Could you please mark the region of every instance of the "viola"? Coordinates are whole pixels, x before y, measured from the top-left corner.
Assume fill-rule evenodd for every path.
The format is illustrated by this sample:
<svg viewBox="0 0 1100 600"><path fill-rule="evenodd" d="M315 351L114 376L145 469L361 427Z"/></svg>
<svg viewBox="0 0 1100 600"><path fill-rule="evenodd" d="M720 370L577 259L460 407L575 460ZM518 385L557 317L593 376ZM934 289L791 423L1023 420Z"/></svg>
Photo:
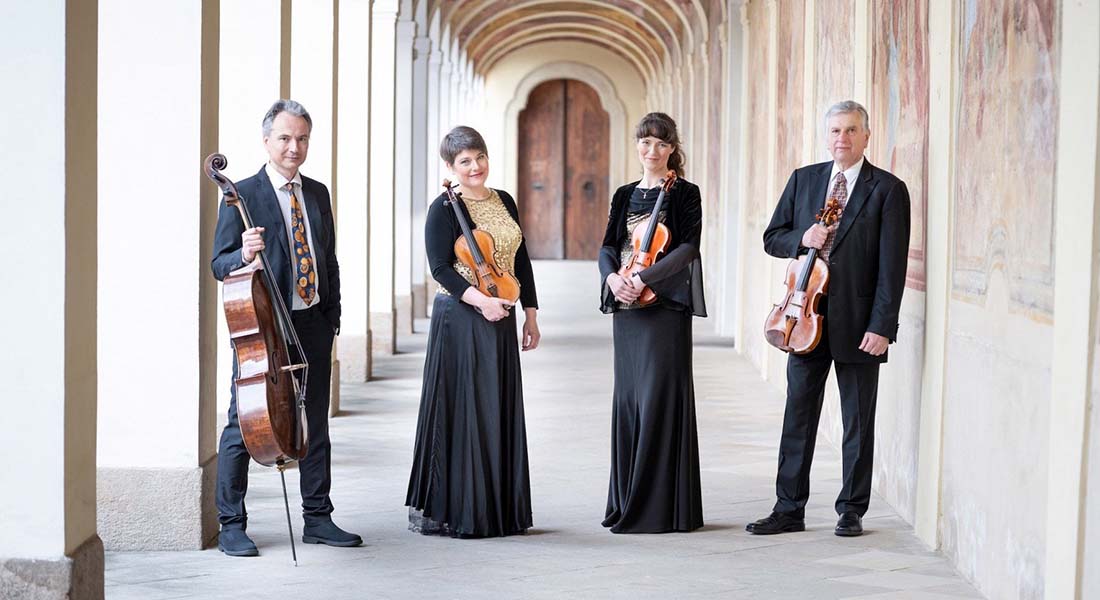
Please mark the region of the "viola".
<svg viewBox="0 0 1100 600"><path fill-rule="evenodd" d="M829 271L827 263L818 257L818 249L811 248L806 254L789 263L785 279L786 291L780 302L775 304L765 323L765 337L768 343L783 351L798 355L811 352L820 341L822 335L823 317L818 311L820 300L827 292L829 280ZM819 224L828 227L839 221L841 208L837 199L830 198L816 217Z"/></svg>
<svg viewBox="0 0 1100 600"><path fill-rule="evenodd" d="M659 222L659 215L664 203L665 196L677 179L676 172L670 170L659 183L661 187L651 213L647 220L637 224L632 235L632 253L630 258L619 270L619 275L627 279L654 264L659 256L667 251L671 242L671 234L667 226ZM657 294L646 285L639 296L638 301L641 306L652 305L657 299Z"/></svg>
<svg viewBox="0 0 1100 600"><path fill-rule="evenodd" d="M520 298L520 283L511 273L501 268L495 261L496 252L495 241L489 232L471 227L461 206L461 194L454 191L454 185L446 179L442 182L448 197L445 203L453 208L462 232L461 236L455 241L454 250L456 257L474 273L476 281L475 287L485 295L507 300L514 304Z"/></svg>
<svg viewBox="0 0 1100 600"><path fill-rule="evenodd" d="M288 529L290 525L284 470L291 462L303 459L308 451L308 431L305 404L308 363L277 282L273 278L265 251L260 251L256 260L230 273L223 281L223 307L236 356L238 371L235 381L237 410L242 438L252 459L265 466L275 466L282 476L284 500L287 505ZM239 193L234 183L219 172L227 167L227 158L221 154L211 154L204 162L204 173L220 187L226 205L237 208L246 229L253 228L253 223L247 202ZM296 565L293 534L291 529L291 543Z"/></svg>

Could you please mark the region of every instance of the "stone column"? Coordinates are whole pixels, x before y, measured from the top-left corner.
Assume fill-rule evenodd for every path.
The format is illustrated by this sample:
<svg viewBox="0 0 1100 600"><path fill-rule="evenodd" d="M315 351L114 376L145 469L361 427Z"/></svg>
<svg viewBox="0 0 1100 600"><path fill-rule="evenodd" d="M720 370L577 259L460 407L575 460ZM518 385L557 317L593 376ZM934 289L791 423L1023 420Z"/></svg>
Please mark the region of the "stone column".
<svg viewBox="0 0 1100 600"><path fill-rule="evenodd" d="M217 534L213 492L216 473L217 284L210 272L209 260L219 201L218 188L201 173L202 160L218 146L219 2L214 0L168 6L136 0L102 0L99 4L99 201L98 390L98 522L106 548L116 550L199 549ZM172 23L172 27L150 27L150 23Z"/></svg>
<svg viewBox="0 0 1100 600"><path fill-rule="evenodd" d="M414 86L413 81L413 41L416 31L416 22L402 17L396 22L394 96L394 184L393 188L395 245L394 260L394 298L396 319L395 334L411 334L413 329L412 304L412 256L414 252L412 231L413 215L413 119Z"/></svg>
<svg viewBox="0 0 1100 600"><path fill-rule="evenodd" d="M338 85L337 103L339 116L336 187L341 198L337 232L337 251L341 267L342 319L338 354L344 379L353 382L366 382L371 374L369 303L369 275L368 244L369 208L370 118L371 0L342 0L340 4Z"/></svg>
<svg viewBox="0 0 1100 600"><path fill-rule="evenodd" d="M15 251L6 274L20 284L20 294L3 294L0 307L5 315L5 340L0 356L8 398L0 432L11 448L22 452L6 461L0 485L0 596L4 598L103 599L103 546L96 534L95 471L97 388L96 310L97 228L96 118L97 106L97 2L93 0L42 0L5 4L5 34L0 40L0 78L18 84L0 98L0 110L7 116L5 132L11 142L0 153L8 164L18 165L17 179L34 199L4 202L5 218L21 226L6 230L7 241Z"/></svg>
<svg viewBox="0 0 1100 600"><path fill-rule="evenodd" d="M1048 490L1046 509L1046 570L1043 577L1046 598L1090 598L1100 591L1095 562L1098 554L1095 514L1088 514L1087 509L1097 506L1096 500L1088 501L1089 475L1097 474L1096 467L1088 465L1090 438L1099 435L1090 428L1095 422L1097 362L1097 277L1098 177L1100 173L1100 149L1097 137L1100 127L1100 44L1097 37L1100 8L1095 2L1063 4L1062 11L1062 41L1058 111L1058 151L1055 176L1056 210L1054 338L1051 379Z"/></svg>
<svg viewBox="0 0 1100 600"><path fill-rule="evenodd" d="M310 135L308 159L301 169L302 175L316 180L327 186L330 192L334 216L338 222L340 210L339 192L336 188L336 132L338 126L335 91L337 4L337 0L311 0L307 2L291 2L290 97L299 102L310 112L313 125ZM339 351L333 351L330 390L330 414L336 414L340 408L340 376Z"/></svg>
<svg viewBox="0 0 1100 600"><path fill-rule="evenodd" d="M438 42L433 42L434 47L429 56L427 86L427 102L428 134L426 156L422 159L426 168L426 176L430 182L442 182L446 170L439 156L438 148L444 134L443 101L444 77L443 72L444 62L443 53L438 46ZM425 261L425 307L425 316L430 316L432 304L437 285L436 281L430 276L430 270ZM423 202L428 203L436 196L429 192Z"/></svg>
<svg viewBox="0 0 1100 600"><path fill-rule="evenodd" d="M375 0L372 11L371 38L371 93L370 113L371 123L370 146L370 216L369 254L370 258L370 310L373 354L392 354L396 351L395 271L395 211L394 192L395 108L394 99L395 75L396 24L397 0Z"/></svg>
<svg viewBox="0 0 1100 600"><path fill-rule="evenodd" d="M289 44L290 36L289 0L236 0L221 3L220 11L219 62L226 67L219 69L219 94L217 150L227 156L229 164L224 173L234 181L239 181L256 173L269 160L262 142L261 122L266 111L276 99L289 95L290 70L289 47L283 53L283 44ZM227 418L232 382L232 348L224 312L221 308L221 287L219 283L216 316L217 320L216 367L217 410L219 430ZM270 32L286 32L275 36Z"/></svg>
<svg viewBox="0 0 1100 600"><path fill-rule="evenodd" d="M413 96L412 103L411 192L412 214L411 282L413 319L426 317L427 292L425 284L427 268L425 251L424 226L427 207L430 199L436 196L437 184L432 167L438 160L437 154L428 152L433 146L433 142L429 137L430 128L429 67L430 38L418 35L413 42L412 89Z"/></svg>

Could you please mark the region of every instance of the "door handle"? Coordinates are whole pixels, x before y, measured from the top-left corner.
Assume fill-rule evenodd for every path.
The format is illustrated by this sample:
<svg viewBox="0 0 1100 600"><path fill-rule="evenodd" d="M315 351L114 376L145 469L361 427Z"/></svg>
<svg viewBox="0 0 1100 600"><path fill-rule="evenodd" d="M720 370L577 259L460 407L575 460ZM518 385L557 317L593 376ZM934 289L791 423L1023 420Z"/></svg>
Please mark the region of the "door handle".
<svg viewBox="0 0 1100 600"><path fill-rule="evenodd" d="M532 188L537 191L542 190L544 186L541 182L535 182L532 184Z"/></svg>

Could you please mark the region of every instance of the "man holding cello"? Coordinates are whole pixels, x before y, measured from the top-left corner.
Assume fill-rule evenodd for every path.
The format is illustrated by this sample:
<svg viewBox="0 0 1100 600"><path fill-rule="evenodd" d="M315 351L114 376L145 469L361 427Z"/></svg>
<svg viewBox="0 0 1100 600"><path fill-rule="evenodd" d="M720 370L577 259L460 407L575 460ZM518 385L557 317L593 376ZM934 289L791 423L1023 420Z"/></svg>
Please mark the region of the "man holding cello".
<svg viewBox="0 0 1100 600"><path fill-rule="evenodd" d="M834 160L797 169L789 179L763 237L766 253L779 258L795 258L815 247L829 266L829 288L817 311L824 317L823 333L817 346L805 354L788 356L787 393L776 486L777 500L771 515L747 525L746 530L754 534L775 534L805 530L804 513L809 494L810 471L827 376L834 362L839 386L843 424L843 485L835 504L839 518L834 532L839 536L857 536L863 534L862 519L868 508L871 493L874 421L880 363L886 362L888 344L896 340L900 307L905 281L910 230L910 201L906 185L892 174L870 164L863 156L870 137L868 112L856 102L846 101L833 105L825 115L827 147ZM815 216L829 199L837 199L841 208L840 222L828 227L816 223Z"/></svg>
<svg viewBox="0 0 1100 600"><path fill-rule="evenodd" d="M330 520L333 507L329 495L331 480L331 448L328 431L328 419L332 345L339 328L341 311L339 268L335 252L335 231L329 192L322 183L302 176L298 170L307 157L312 121L304 106L292 100L279 100L268 110L262 122L263 141L270 161L255 175L236 184L242 197L247 198L253 227L246 230L237 209L223 203L219 213L213 250L212 271L218 280L257 259L259 251L266 250L271 277L280 290L309 368L304 408L308 425L308 450L299 465L304 521L303 542L342 546L361 546L361 536L341 530ZM250 456L243 440L237 409L237 390L234 384L227 424L220 438L216 498L220 524L219 549L231 556L257 556L259 551L245 532L248 517L244 505ZM237 361L234 355L233 376L237 380Z"/></svg>

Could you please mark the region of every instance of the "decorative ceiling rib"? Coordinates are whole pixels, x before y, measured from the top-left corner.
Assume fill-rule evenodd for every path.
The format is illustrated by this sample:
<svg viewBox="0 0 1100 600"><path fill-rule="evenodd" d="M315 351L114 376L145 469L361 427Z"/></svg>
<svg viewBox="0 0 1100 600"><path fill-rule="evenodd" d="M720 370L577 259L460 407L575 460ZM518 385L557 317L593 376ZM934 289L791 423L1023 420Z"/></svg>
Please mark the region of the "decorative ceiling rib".
<svg viewBox="0 0 1100 600"><path fill-rule="evenodd" d="M683 60L683 52L692 50L707 39L712 26L724 19L724 1L712 0L437 0L430 5L429 13L433 15L438 11L445 29L463 50L477 72L484 74L507 55L531 43L553 40L573 40L602 47L621 56L635 66L643 77L653 77L664 68L676 68Z"/></svg>

